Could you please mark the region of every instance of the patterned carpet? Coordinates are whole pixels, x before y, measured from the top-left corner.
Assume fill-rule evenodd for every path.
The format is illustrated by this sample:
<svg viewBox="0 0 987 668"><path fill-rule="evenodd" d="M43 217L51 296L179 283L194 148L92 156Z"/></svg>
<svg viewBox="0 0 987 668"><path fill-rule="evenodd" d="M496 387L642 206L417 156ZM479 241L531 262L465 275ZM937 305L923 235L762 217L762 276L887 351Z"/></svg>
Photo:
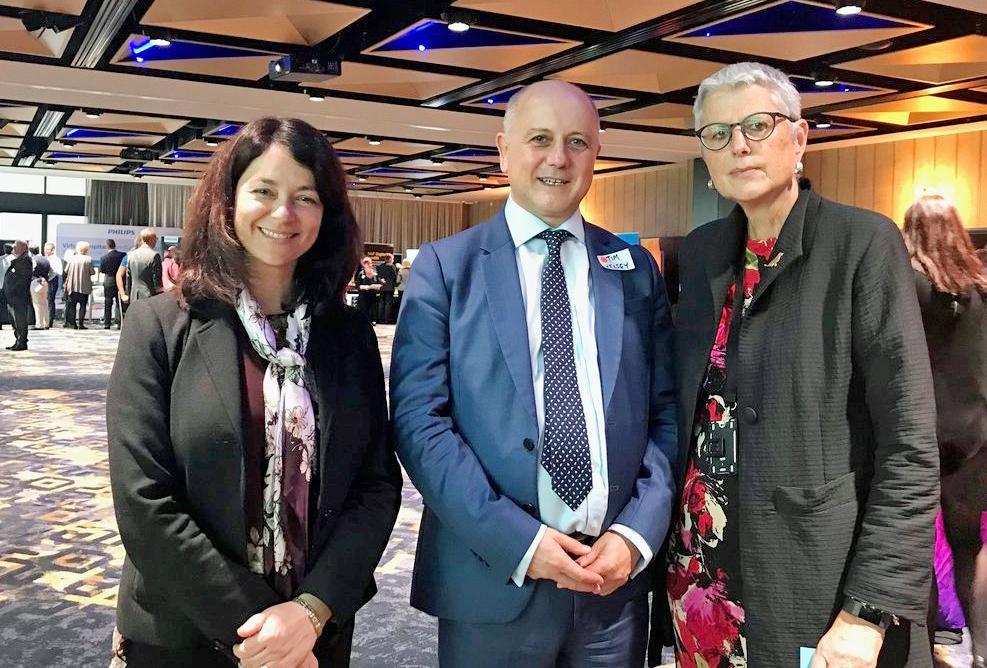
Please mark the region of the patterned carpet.
<svg viewBox="0 0 987 668"><path fill-rule="evenodd" d="M85 331L56 329L29 333L29 351L17 353L0 350L0 527L0 668L105 668L108 663L116 593L124 551L116 530L109 485L104 418L105 392L119 333L100 329ZM422 500L412 486L406 482L401 512L376 576L380 592L357 616L352 666L356 668L428 668L436 665L435 621L407 605ZM377 326L386 369L393 327ZM0 331L0 348L14 343L9 326Z"/></svg>

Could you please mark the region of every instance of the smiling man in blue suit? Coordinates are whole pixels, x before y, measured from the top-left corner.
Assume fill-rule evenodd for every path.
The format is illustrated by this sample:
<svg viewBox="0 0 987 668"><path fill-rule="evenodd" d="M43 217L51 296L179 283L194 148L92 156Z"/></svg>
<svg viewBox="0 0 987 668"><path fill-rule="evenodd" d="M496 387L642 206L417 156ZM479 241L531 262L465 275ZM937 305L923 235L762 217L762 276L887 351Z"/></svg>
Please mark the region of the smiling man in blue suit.
<svg viewBox="0 0 987 668"><path fill-rule="evenodd" d="M501 166L511 180L511 197L499 215L463 233L423 246L413 265L394 342L390 377L393 420L399 456L425 501L411 595L413 606L439 618L439 657L442 668L601 666L642 666L647 638L649 574L643 572L659 550L669 522L677 448L668 302L657 267L648 253L583 220L578 206L591 185L599 145L599 117L585 92L563 81L542 81L520 91L511 99L497 140Z"/></svg>

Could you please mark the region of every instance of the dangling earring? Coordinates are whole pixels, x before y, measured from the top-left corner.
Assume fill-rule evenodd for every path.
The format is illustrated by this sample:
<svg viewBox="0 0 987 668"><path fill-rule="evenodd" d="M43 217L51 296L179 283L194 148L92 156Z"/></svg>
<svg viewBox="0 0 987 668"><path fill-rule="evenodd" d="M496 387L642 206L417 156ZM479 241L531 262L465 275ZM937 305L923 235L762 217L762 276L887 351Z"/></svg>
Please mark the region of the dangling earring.
<svg viewBox="0 0 987 668"><path fill-rule="evenodd" d="M803 162L799 161L796 163L795 170L795 175L797 176L801 176L804 170Z"/></svg>
<svg viewBox="0 0 987 668"><path fill-rule="evenodd" d="M715 186L711 178L707 180L706 186L708 190L715 191Z"/></svg>

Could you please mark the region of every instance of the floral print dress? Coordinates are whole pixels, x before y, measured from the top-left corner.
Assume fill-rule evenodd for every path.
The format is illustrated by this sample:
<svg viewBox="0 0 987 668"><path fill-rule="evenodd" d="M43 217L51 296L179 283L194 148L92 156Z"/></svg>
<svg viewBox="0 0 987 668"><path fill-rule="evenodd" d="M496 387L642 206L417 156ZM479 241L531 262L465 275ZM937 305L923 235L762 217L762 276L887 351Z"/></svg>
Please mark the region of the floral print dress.
<svg viewBox="0 0 987 668"><path fill-rule="evenodd" d="M736 289L736 283L730 285L721 313L703 385L698 399L686 475L669 542L667 588L676 640L676 664L683 668L723 668L746 667L745 611L743 605L737 524L738 510L738 476L713 474L706 446L712 424L725 426L733 416L736 405L728 405L723 396L726 384L726 354ZM747 241L743 279L744 307L749 306L762 269L771 255L776 239Z"/></svg>

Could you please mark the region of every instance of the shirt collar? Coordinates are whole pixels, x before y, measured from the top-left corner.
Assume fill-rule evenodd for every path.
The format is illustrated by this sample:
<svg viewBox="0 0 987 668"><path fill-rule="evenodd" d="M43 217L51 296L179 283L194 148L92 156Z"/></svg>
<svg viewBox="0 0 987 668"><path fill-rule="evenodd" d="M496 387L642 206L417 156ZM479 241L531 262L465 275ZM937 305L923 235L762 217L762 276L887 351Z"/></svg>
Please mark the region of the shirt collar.
<svg viewBox="0 0 987 668"><path fill-rule="evenodd" d="M505 206L504 213L515 248L519 248L543 231L553 228L533 214L520 206L509 196ZM582 217L578 209L568 219L554 229L567 230L581 243L585 243L585 233Z"/></svg>

